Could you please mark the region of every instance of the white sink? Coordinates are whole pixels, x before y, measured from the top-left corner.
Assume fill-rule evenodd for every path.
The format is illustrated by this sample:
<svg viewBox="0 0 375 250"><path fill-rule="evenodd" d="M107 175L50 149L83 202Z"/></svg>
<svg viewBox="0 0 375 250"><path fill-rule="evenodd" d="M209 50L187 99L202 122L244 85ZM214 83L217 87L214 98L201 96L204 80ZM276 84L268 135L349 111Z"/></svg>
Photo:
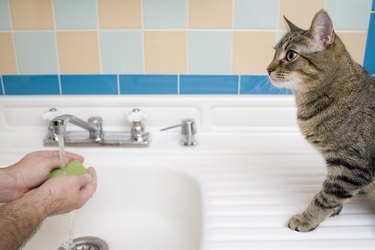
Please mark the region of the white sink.
<svg viewBox="0 0 375 250"><path fill-rule="evenodd" d="M75 213L75 237L93 235L106 241L110 249L137 250L191 250L200 248L202 228L202 202L201 193L198 183L187 174L161 167L148 167L138 166L132 167L120 166L116 167L112 166L97 167L100 178L96 194L85 207ZM67 217L61 216L56 216L47 220L40 230L24 249L33 249L44 250L57 249L59 245L67 239L68 231L68 224Z"/></svg>
<svg viewBox="0 0 375 250"><path fill-rule="evenodd" d="M0 166L6 166L15 162L28 152L43 149L42 140L47 132L47 124L40 119L40 114L52 107L58 108L61 112L73 114L85 120L90 116L103 116L104 130L124 131L130 129L122 115L137 107L148 113L149 118L145 123L146 130L151 133L152 140L149 148L67 148L86 157L85 166L95 166L98 176L98 188L93 198L75 214L76 225L74 237L95 236L107 242L110 250L242 250L246 249L263 250L333 250L373 250L375 243L375 206L373 201L356 198L346 204L339 216L329 218L311 233L300 233L290 230L287 225L290 216L303 210L321 186L326 174L324 160L304 139L297 128L293 97L261 96L151 96L113 97L82 96L74 97L1 97L0 108ZM64 216L57 216L47 219L25 246L23 250L56 250L68 237L68 222ZM194 118L197 123L197 133L198 147L184 148L179 145L180 135L179 129L160 132L161 128L180 123L184 118Z"/></svg>

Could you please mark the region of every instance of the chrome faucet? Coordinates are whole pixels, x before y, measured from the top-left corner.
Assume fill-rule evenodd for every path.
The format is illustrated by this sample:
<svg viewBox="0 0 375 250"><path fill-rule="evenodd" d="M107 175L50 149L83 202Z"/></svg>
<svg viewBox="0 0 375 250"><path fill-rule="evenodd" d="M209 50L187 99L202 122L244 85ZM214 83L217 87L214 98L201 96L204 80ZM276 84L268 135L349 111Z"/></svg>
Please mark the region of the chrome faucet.
<svg viewBox="0 0 375 250"><path fill-rule="evenodd" d="M128 115L128 121L132 123L130 132L114 131L103 131L103 119L98 116L90 117L87 122L73 115L65 114L60 116L56 109L51 109L42 115L42 118L50 121L48 134L44 141L44 145L47 146L57 145L57 136L59 135L64 137L65 145L70 146L80 146L84 147L91 146L108 146L131 147L148 147L150 143L150 135L145 130L142 120L146 118L146 114L137 109L133 109ZM67 124L71 123L87 131L67 131Z"/></svg>
<svg viewBox="0 0 375 250"><path fill-rule="evenodd" d="M163 131L179 127L181 127L181 138L180 145L183 146L188 147L193 146L197 146L198 142L195 139L195 135L197 131L196 126L195 120L193 119L184 119L181 124L176 125L161 129L160 131Z"/></svg>
<svg viewBox="0 0 375 250"><path fill-rule="evenodd" d="M55 118L51 121L54 135L64 135L65 137L66 131L66 124L71 123L88 131L89 133L90 138L94 140L95 142L99 142L103 141L103 137L102 118L97 116L93 117L89 117L88 122L82 120L75 116L66 114L67 115L61 115Z"/></svg>

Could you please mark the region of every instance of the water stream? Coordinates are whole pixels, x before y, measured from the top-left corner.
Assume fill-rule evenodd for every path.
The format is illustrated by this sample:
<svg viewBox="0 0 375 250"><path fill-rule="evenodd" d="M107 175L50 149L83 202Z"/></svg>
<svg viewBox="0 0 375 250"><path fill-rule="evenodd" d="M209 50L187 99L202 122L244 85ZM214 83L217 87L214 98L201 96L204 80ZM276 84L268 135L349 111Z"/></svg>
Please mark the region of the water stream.
<svg viewBox="0 0 375 250"><path fill-rule="evenodd" d="M68 240L61 245L62 248L66 250L73 250L74 248L74 243L73 243L75 227L75 213L76 212L72 211L65 215L65 218L68 224L69 231L68 232ZM57 135L57 138L59 147L60 167L62 168L66 166L67 162L65 153L64 136L62 135ZM68 174L65 171L64 174Z"/></svg>
<svg viewBox="0 0 375 250"><path fill-rule="evenodd" d="M64 136L62 135L56 135L57 137L59 148L60 167L62 168L65 167L66 163L65 147L64 142Z"/></svg>

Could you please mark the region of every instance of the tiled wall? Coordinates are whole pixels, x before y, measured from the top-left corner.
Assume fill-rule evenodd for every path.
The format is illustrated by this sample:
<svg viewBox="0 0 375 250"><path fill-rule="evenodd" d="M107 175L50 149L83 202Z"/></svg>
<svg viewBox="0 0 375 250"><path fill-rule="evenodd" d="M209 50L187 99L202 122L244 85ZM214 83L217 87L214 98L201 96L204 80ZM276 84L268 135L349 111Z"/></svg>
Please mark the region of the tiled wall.
<svg viewBox="0 0 375 250"><path fill-rule="evenodd" d="M286 16L301 27L308 28L314 14L320 9L325 8L332 17L336 31L343 39L355 60L363 65L375 75L375 23L374 10L375 0L62 0L61 0L0 0L0 95L32 94L228 94L289 94L287 90L276 89L269 85L265 70L273 55L273 47L286 30L282 15Z"/></svg>

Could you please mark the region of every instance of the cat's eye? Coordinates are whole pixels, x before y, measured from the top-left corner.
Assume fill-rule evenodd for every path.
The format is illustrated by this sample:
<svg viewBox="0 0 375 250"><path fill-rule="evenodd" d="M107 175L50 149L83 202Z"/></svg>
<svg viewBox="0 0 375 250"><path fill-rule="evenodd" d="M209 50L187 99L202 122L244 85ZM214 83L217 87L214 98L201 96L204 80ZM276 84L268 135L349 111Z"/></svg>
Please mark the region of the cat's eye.
<svg viewBox="0 0 375 250"><path fill-rule="evenodd" d="M289 62L291 62L295 60L297 58L298 54L298 53L292 50L289 50L286 55L285 59Z"/></svg>

